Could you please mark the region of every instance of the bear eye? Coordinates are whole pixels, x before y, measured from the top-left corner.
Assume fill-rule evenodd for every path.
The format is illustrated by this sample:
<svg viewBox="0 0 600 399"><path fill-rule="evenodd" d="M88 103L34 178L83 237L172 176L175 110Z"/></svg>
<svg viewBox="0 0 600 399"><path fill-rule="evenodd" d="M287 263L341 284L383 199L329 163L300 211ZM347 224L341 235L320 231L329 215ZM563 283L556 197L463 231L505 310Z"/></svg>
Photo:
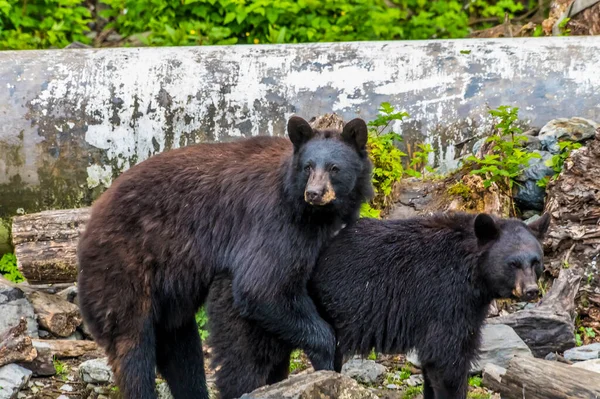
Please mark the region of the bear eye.
<svg viewBox="0 0 600 399"><path fill-rule="evenodd" d="M339 172L339 168L335 165L332 165L330 168L330 172L335 174L335 173Z"/></svg>
<svg viewBox="0 0 600 399"><path fill-rule="evenodd" d="M509 264L509 266L510 266L517 269L521 266L520 265L519 263L515 261L511 261Z"/></svg>
<svg viewBox="0 0 600 399"><path fill-rule="evenodd" d="M312 166L311 164L307 164L306 166L305 164L304 170L308 172L312 170Z"/></svg>

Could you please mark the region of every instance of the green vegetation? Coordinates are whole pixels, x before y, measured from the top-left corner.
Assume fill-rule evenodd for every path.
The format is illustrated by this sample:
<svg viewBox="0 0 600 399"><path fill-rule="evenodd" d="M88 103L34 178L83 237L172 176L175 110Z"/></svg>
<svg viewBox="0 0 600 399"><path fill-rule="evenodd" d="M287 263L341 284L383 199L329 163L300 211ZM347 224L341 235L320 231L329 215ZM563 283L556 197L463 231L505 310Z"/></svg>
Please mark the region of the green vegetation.
<svg viewBox="0 0 600 399"><path fill-rule="evenodd" d="M6 279L15 283L19 283L25 281L25 279L18 269L16 256L12 253L4 254L0 260L0 274Z"/></svg>
<svg viewBox="0 0 600 399"><path fill-rule="evenodd" d="M474 387L481 387L482 385L482 380L481 376L473 376L469 378L468 382L469 386Z"/></svg>
<svg viewBox="0 0 600 399"><path fill-rule="evenodd" d="M406 112L398 112L389 103L383 102L380 107L378 116L375 120L368 123L369 128L369 140L367 146L370 158L373 163L373 184L375 191L375 197L370 204L365 204L361 210L361 216L366 217L380 217L380 212L391 205L391 195L395 183L399 181L402 177L404 169L402 165L402 157L407 155L398 149L397 143L402 141L402 137L397 133L393 131L383 132L389 127L390 123L397 120L401 121L405 118L409 116Z"/></svg>
<svg viewBox="0 0 600 399"><path fill-rule="evenodd" d="M412 399L416 397L423 392L423 387L422 385L420 386L412 387L408 387L402 394L402 399Z"/></svg>
<svg viewBox="0 0 600 399"><path fill-rule="evenodd" d="M0 49L61 48L75 40L91 45L93 34L104 36L109 32L114 32L125 38L136 37L144 44L152 46L281 43L447 38L465 38L470 30L486 28L502 22L506 12L510 17L531 15L538 5L536 1L504 0L473 0L466 3L461 0L437 1L411 0L332 0L328 1L308 0L183 0L175 2L167 0L0 0Z"/></svg>
<svg viewBox="0 0 600 399"><path fill-rule="evenodd" d="M547 176L539 180L537 183L538 186L545 188L550 181L556 179L562 170L565 162L573 150L581 148L583 144L567 140L558 142L559 148L559 153L554 155L550 160L546 161L545 165L553 168L555 174L551 177Z"/></svg>
<svg viewBox="0 0 600 399"><path fill-rule="evenodd" d="M577 331L575 335L576 346L582 346L585 338L590 339L591 339L596 337L596 333L593 328L580 326Z"/></svg>
<svg viewBox="0 0 600 399"><path fill-rule="evenodd" d="M472 195L472 191L471 190L464 182L460 181L459 181L448 187L446 191L449 195L454 196L460 196L466 201L470 199Z"/></svg>
<svg viewBox="0 0 600 399"><path fill-rule="evenodd" d="M434 152L431 144L417 144L418 151L414 152L410 162L409 166L405 171L406 174L413 177L422 178L426 172L430 174L434 174L434 170L431 166L427 166L429 155Z"/></svg>
<svg viewBox="0 0 600 399"><path fill-rule="evenodd" d="M66 381L69 372L69 368L66 364L55 357L53 359L53 364L56 371L56 374L57 378L62 379L60 380Z"/></svg>
<svg viewBox="0 0 600 399"><path fill-rule="evenodd" d="M208 321L208 318L204 307L202 307L198 312L195 317L197 325L199 330L200 336L203 341L207 339L209 334L208 330L206 329Z"/></svg>
<svg viewBox="0 0 600 399"><path fill-rule="evenodd" d="M484 184L486 188L494 184L512 199L512 190L516 182L515 180L529 164L530 160L542 157L537 153L530 152L522 146L527 140L526 136L522 135L522 129L516 125L518 118L518 107L502 106L488 112L500 121L493 127L497 130L486 139L486 143L492 143L491 152L480 159L473 155L466 159L480 169L472 169L472 174L484 176Z"/></svg>
<svg viewBox="0 0 600 399"><path fill-rule="evenodd" d="M292 352L290 362L289 369L290 373L292 373L298 370L302 370L305 366L302 360L302 350L297 349Z"/></svg>

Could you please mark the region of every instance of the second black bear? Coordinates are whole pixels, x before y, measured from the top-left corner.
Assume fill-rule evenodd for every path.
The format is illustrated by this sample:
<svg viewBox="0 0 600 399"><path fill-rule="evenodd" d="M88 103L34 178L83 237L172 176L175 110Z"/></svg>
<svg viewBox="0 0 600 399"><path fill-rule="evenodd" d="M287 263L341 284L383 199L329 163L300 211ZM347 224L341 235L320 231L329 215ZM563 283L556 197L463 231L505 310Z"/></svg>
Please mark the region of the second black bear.
<svg viewBox="0 0 600 399"><path fill-rule="evenodd" d="M537 278L543 269L543 251L540 243L549 225L549 214L528 225L517 219L500 219L484 214L477 215L458 213L402 220L382 221L365 218L341 231L320 256L309 285L309 292L325 320L332 324L337 334L336 371L341 371L343 355L356 353L366 355L372 350L388 354L404 353L416 348L424 370L424 399L465 399L467 392L467 377L471 361L476 358L479 346L480 332L489 305L493 299L515 296L530 300L538 296ZM231 279L221 274L212 285L207 302L213 363L222 399L236 398L261 386L278 382L287 376L292 346L279 340L239 314L232 305Z"/></svg>
<svg viewBox="0 0 600 399"><path fill-rule="evenodd" d="M205 300L214 275L223 272L232 273L234 303L239 312L282 339L306 350L317 368L333 369L335 344L334 330L319 315L307 292L306 284L322 247L342 226L357 219L361 204L372 196L371 165L366 152L367 126L360 118L348 122L341 131L315 130L302 118L292 117L288 124L289 140L281 137L255 137L230 143L200 144L161 153L136 165L121 175L93 206L90 219L78 245L80 306L85 322L96 341L105 349L122 394L127 399L150 399L155 397L155 367L166 380L175 399L207 399L202 348L194 315Z"/></svg>

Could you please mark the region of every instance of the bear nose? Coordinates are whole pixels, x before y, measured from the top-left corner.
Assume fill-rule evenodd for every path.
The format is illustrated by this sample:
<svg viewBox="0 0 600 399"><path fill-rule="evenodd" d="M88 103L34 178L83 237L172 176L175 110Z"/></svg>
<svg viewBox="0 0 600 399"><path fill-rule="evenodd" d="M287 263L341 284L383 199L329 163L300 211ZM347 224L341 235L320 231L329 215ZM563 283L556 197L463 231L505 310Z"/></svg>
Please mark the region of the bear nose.
<svg viewBox="0 0 600 399"><path fill-rule="evenodd" d="M306 196L306 200L311 203L317 203L321 202L322 198L322 196L321 192L313 189L308 189L305 194Z"/></svg>
<svg viewBox="0 0 600 399"><path fill-rule="evenodd" d="M539 294L539 288L536 286L530 286L532 287L528 287L525 291L525 299L530 300L537 298Z"/></svg>

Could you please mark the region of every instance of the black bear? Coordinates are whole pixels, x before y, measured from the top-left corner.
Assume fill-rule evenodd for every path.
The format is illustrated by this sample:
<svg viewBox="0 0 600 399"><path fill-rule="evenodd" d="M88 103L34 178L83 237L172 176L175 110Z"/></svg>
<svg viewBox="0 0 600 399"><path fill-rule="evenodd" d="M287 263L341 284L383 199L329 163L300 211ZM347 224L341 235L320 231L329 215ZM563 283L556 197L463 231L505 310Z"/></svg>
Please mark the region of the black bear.
<svg viewBox="0 0 600 399"><path fill-rule="evenodd" d="M341 231L322 252L308 284L309 292L321 314L335 329L337 340L335 371L341 371L343 356L356 353L366 355L373 349L380 353L397 354L416 349L423 366L425 380L424 399L465 399L467 392L467 377L471 361L476 357L479 346L480 331L490 302L495 298L507 298L513 295L529 300L538 296L537 280L543 269L543 251L540 243L549 225L549 214L528 225L517 219L500 219L484 214L453 213L401 220L362 219ZM235 398L260 386L277 382L287 377L290 353L294 346L278 339L241 315L233 306L231 279L226 275L218 275L211 288L207 302L213 363L222 399Z"/></svg>
<svg viewBox="0 0 600 399"><path fill-rule="evenodd" d="M142 162L123 173L95 203L88 223L78 245L80 307L85 321L95 339L106 351L122 394L127 399L155 398L155 366L166 380L175 398L208 398L205 379L201 344L194 315L205 300L214 275L223 272L232 273L234 304L239 312L279 338L307 351L316 368L333 369L335 350L334 330L320 316L308 294L306 284L323 245L341 228L357 219L361 204L372 197L371 164L366 152L367 126L363 120L355 119L345 124L343 131L315 130L303 119L295 116L288 121L289 140L279 137L256 137L229 143L200 144L161 153Z"/></svg>

